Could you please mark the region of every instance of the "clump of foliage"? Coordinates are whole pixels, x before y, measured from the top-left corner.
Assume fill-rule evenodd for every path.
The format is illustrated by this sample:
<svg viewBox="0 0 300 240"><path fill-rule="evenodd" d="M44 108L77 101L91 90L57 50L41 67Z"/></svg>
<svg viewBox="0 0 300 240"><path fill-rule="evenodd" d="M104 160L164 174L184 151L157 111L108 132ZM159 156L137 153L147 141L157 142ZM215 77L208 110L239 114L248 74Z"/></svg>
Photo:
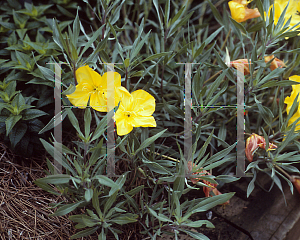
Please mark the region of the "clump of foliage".
<svg viewBox="0 0 300 240"><path fill-rule="evenodd" d="M53 93L54 81L52 72L47 72L48 75L44 75L43 69L51 70L55 68L50 63L55 59L59 58L59 49L53 40L52 34L52 20L54 16L58 19L61 19L60 24L61 29L64 29L67 25L71 23L75 16L72 12L76 13L77 4L71 3L68 1L48 1L43 4L12 0L3 2L0 7L0 43L1 47L0 54L1 55L0 66L1 85L0 90L0 134L4 135L4 140L8 142L11 148L17 152L28 156L41 148L40 137L38 133L45 125L53 115L54 102Z"/></svg>
<svg viewBox="0 0 300 240"><path fill-rule="evenodd" d="M117 240L124 229L133 225L140 231L134 233L137 239L146 236L155 239L163 233L173 234L176 238L182 233L198 239L209 239L201 233L190 231L188 227L214 226L207 220L192 221L191 217L197 213L206 211L219 204L226 203L235 193L220 194L216 191L207 191L209 196L203 197L202 189L212 189L219 185L237 180L232 174L236 167L237 72L233 67L240 58L249 71L244 80L245 92L245 132L249 135L253 133L263 136L264 144L251 151L251 161L245 172L251 171L253 177L246 192L251 195L258 171L267 174L282 191L281 179L287 180L293 192L293 185L288 173L300 173L294 164L300 162L298 136L295 132L297 121L289 122L297 110L297 97L293 101L289 114L285 114L284 100L289 94L291 86L299 83L287 79L293 74L298 74L296 67L300 62L297 24L291 29L283 11L278 21L274 24L270 1L254 1L261 16L268 12L265 18L256 18L245 23L240 23L231 18L227 4L216 7L214 2L208 0L203 2L159 0L134 2L125 0L110 1L100 0L93 3L84 0L84 7L89 19L82 19L78 12L71 24L57 19L46 20L49 33L53 34L53 41L40 46L41 33L35 43L24 34L21 42L16 39L10 60L1 62L3 71L18 71L14 68L25 70L35 77L27 83L34 83L39 88L50 90L47 86L53 86L54 65L46 66L46 60L61 65L62 109L62 118L68 117L78 136L77 141L62 144L54 140L50 143L41 139L43 146L63 167L63 172L48 160L49 176L36 181L37 185L53 194L65 196L68 202L61 202L53 207L59 207L54 215L60 216L74 212L70 219L77 223L76 228L81 229L72 239L97 234L99 240L113 235ZM120 74L122 85L131 93L140 88L155 97L156 107L153 116L157 124L156 128L136 128L124 136L115 135L115 175L108 175L107 156L107 124L121 105L107 113L99 112L92 108L80 109L73 108L67 96L71 95L79 85L76 78L76 69L86 65L93 67L102 76L109 68L109 63L114 63L114 70ZM16 75L12 74L2 82L3 104L2 112L8 114L0 126L9 133L20 124L29 124L35 118L30 118L30 105L38 98L29 91L28 97L21 97L24 92L15 92L15 83L9 83ZM188 85L188 69L191 65L192 117L192 145L187 148L184 143L186 118L185 92ZM30 8L35 17L41 16L34 11L46 11L46 7L35 8L27 6L25 10L18 9L25 20L19 22L25 24L31 16L24 13ZM274 55L287 64L273 69L269 68L275 58L266 61L265 57ZM39 133L43 133L57 126L53 118ZM20 44L27 49L33 48L38 56L25 54L20 49ZM10 31L6 41L20 35L19 31ZM57 147L62 149L61 158L56 159L55 151ZM16 124L8 124L8 118L15 119ZM189 193L196 190L199 194L197 198ZM270 150L271 143L276 146ZM12 16L18 16L13 11ZM44 114L39 111L34 114Z"/></svg>

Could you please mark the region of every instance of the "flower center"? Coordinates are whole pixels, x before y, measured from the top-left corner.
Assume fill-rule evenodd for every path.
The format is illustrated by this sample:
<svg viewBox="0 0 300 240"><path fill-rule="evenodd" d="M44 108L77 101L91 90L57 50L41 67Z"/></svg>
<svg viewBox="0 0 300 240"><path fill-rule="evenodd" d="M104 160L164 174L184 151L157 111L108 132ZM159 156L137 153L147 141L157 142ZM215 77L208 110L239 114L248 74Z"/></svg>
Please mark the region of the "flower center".
<svg viewBox="0 0 300 240"><path fill-rule="evenodd" d="M133 112L129 111L125 111L124 113L124 117L128 119L134 116L135 114Z"/></svg>

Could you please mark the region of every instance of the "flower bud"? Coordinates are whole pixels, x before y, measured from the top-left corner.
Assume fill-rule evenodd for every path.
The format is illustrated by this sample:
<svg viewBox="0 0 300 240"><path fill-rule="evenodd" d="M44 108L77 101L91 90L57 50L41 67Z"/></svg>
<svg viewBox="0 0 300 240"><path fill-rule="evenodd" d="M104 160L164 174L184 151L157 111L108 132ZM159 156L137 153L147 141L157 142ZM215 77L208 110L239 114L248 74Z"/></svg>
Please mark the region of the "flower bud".
<svg viewBox="0 0 300 240"><path fill-rule="evenodd" d="M270 68L272 71L276 69L277 68L281 68L287 66L284 63L284 62L277 58L274 58L274 55L270 55L272 56L265 56L265 62L267 63L273 59L273 61L271 63Z"/></svg>
<svg viewBox="0 0 300 240"><path fill-rule="evenodd" d="M252 134L246 141L246 146L245 153L247 158L251 163L253 160L253 153L258 147L264 149L265 149L266 145L266 141L265 141L264 137L258 135L254 133L252 133ZM269 143L269 147L267 151L272 150L273 150L278 147L275 144L271 143Z"/></svg>
<svg viewBox="0 0 300 240"><path fill-rule="evenodd" d="M230 66L236 68L238 70L239 70L243 68L244 70L244 75L246 75L250 74L249 65L248 59L237 59L237 60L230 62ZM250 63L251 65L251 62Z"/></svg>

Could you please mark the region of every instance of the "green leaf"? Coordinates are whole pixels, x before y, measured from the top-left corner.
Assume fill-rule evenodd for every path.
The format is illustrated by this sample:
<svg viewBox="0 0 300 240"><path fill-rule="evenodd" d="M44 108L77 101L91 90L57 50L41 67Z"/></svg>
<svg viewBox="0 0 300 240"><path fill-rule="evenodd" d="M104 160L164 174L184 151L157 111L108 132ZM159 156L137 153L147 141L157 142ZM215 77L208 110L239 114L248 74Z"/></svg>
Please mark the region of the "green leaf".
<svg viewBox="0 0 300 240"><path fill-rule="evenodd" d="M21 118L24 120L28 120L40 117L41 116L46 115L48 114L43 111L38 109L26 109L28 110L24 110L22 113L23 117Z"/></svg>
<svg viewBox="0 0 300 240"><path fill-rule="evenodd" d="M208 167L215 162L219 160L220 160L228 155L232 149L234 149L235 146L236 148L236 143L233 144L227 148L215 154L211 157L205 162L204 166L208 166Z"/></svg>
<svg viewBox="0 0 300 240"><path fill-rule="evenodd" d="M253 177L249 184L247 188L247 198L248 198L254 189L255 185L256 175L256 171L253 171Z"/></svg>
<svg viewBox="0 0 300 240"><path fill-rule="evenodd" d="M37 186L50 193L57 196L60 196L61 194L57 192L51 187L46 183L40 182L37 180L33 182L37 185Z"/></svg>
<svg viewBox="0 0 300 240"><path fill-rule="evenodd" d="M85 190L85 198L86 202L88 202L92 199L93 195L93 189L89 189L91 188Z"/></svg>
<svg viewBox="0 0 300 240"><path fill-rule="evenodd" d="M67 204L61 207L54 213L49 215L50 216L62 216L67 214L74 210L78 207L83 203L84 203L83 199L82 201L80 201L76 203Z"/></svg>
<svg viewBox="0 0 300 240"><path fill-rule="evenodd" d="M210 228L214 228L215 226L210 222L206 220L200 220L196 221L192 221L187 223L183 223L183 225L190 227L195 228L201 227L202 225L206 225L206 227Z"/></svg>
<svg viewBox="0 0 300 240"><path fill-rule="evenodd" d="M108 196L110 196L106 201L104 207L104 209L103 214L109 217L109 212L107 215L106 213L111 210L112 205L116 202L117 194L118 196L118 191L114 191L113 193Z"/></svg>
<svg viewBox="0 0 300 240"><path fill-rule="evenodd" d="M58 114L61 114L61 117L62 121L56 121L54 120L58 118L58 115L54 116L44 128L39 131L39 134L41 134L59 125L64 120L67 115L66 109L64 109Z"/></svg>
<svg viewBox="0 0 300 240"><path fill-rule="evenodd" d="M277 77L281 75L285 70L285 68L278 68L272 71L266 76L261 80L259 81L258 85L262 85L263 84L269 80Z"/></svg>
<svg viewBox="0 0 300 240"><path fill-rule="evenodd" d="M97 227L87 229L79 232L71 236L70 239L75 239L85 237L90 235L94 233L98 230L99 226L95 226Z"/></svg>
<svg viewBox="0 0 300 240"><path fill-rule="evenodd" d="M240 30L244 33L246 33L247 32L243 25L240 23L239 23L236 21L231 17L229 17L231 21L235 26L238 30Z"/></svg>
<svg viewBox="0 0 300 240"><path fill-rule="evenodd" d="M152 171L160 174L170 174L172 173L165 168L159 164L155 162L149 161L145 159L142 159L143 163Z"/></svg>
<svg viewBox="0 0 300 240"><path fill-rule="evenodd" d="M27 125L24 123L20 123L22 124L17 124L11 131L9 135L10 141L12 145L12 148L16 148L15 147L23 137L25 134L27 130Z"/></svg>
<svg viewBox="0 0 300 240"><path fill-rule="evenodd" d="M97 124L97 128L95 130L92 138L91 141L95 141L93 140L97 139L106 131L107 127L107 122L113 117L114 113L114 109L112 110L111 111L107 113L107 115L103 117L101 121Z"/></svg>
<svg viewBox="0 0 300 240"><path fill-rule="evenodd" d="M229 200L235 193L226 193L224 194L223 194L207 198L199 203L195 206L191 208L191 210L193 213L202 212L206 211L216 206L217 205L222 204Z"/></svg>
<svg viewBox="0 0 300 240"><path fill-rule="evenodd" d="M8 136L8 135L11 131L12 129L15 125L22 117L21 115L12 115L8 117L5 122L6 126L6 136Z"/></svg>
<svg viewBox="0 0 300 240"><path fill-rule="evenodd" d="M93 178L96 179L100 182L99 183L112 188L116 188L119 189L119 187L114 181L107 177L103 175L98 175Z"/></svg>
<svg viewBox="0 0 300 240"><path fill-rule="evenodd" d="M85 134L85 138L89 138L88 137L90 133L90 127L92 118L91 115L90 108L86 108L85 111L84 118Z"/></svg>
<svg viewBox="0 0 300 240"><path fill-rule="evenodd" d="M149 31L138 44L136 47L131 50L130 59L130 61L132 61L138 53L139 53L143 46L146 41L147 41L151 31Z"/></svg>
<svg viewBox="0 0 300 240"><path fill-rule="evenodd" d="M269 88L277 86L281 86L281 87L285 86L298 85L299 83L300 82L296 82L291 80L281 80L279 81L275 80L272 80L268 81L268 82L264 84L259 87L261 89L265 88Z"/></svg>
<svg viewBox="0 0 300 240"><path fill-rule="evenodd" d="M102 30L104 26L102 26L94 33L93 33L92 37L88 39L88 41L84 46L83 50L82 50L78 59L81 59L84 53L87 51L100 35L102 32ZM101 41L104 43L106 43L106 41ZM100 43L101 45L101 42Z"/></svg>
<svg viewBox="0 0 300 240"><path fill-rule="evenodd" d="M140 62L142 63L146 61L152 61L152 60L166 56L172 53L173 52L164 52L160 53L157 53L149 56L145 59Z"/></svg>
<svg viewBox="0 0 300 240"><path fill-rule="evenodd" d="M164 215L160 213L158 214L152 209L150 207L146 206L150 213L152 215L159 220L163 222L173 222L173 221Z"/></svg>
<svg viewBox="0 0 300 240"><path fill-rule="evenodd" d="M64 158L64 157L63 155L61 159L56 159L60 164L73 174L73 176L76 176L77 174L70 165L68 161ZM40 138L40 140L42 143L47 152L54 158L57 158L57 156L54 156L54 146L53 146L49 143L43 139Z"/></svg>
<svg viewBox="0 0 300 240"><path fill-rule="evenodd" d="M68 115L70 121L73 126L77 131L79 135L83 138L84 138L84 137L80 129L78 121L75 115L72 111L72 109L68 108L66 108L66 111Z"/></svg>
<svg viewBox="0 0 300 240"><path fill-rule="evenodd" d="M216 180L220 181L224 183L228 183L239 180L240 178L235 177L228 175L217 175L219 176L215 177L215 181Z"/></svg>
<svg viewBox="0 0 300 240"><path fill-rule="evenodd" d="M179 230L184 232L195 239L200 240L211 240L203 234L198 232L191 231L189 230L181 229Z"/></svg>
<svg viewBox="0 0 300 240"><path fill-rule="evenodd" d="M256 97L254 98L259 110L259 112L262 117L266 123L270 126L272 126L272 121L274 118L274 116L271 110L268 108L260 104L260 103L256 98Z"/></svg>
<svg viewBox="0 0 300 240"><path fill-rule="evenodd" d="M208 0L207 1L209 4L211 8L212 12L214 16L217 21L222 26L224 26L223 20L219 12L216 8L211 2L212 1Z"/></svg>
<svg viewBox="0 0 300 240"><path fill-rule="evenodd" d="M136 222L138 217L138 215L137 214L127 213L125 214L121 214L121 215L110 220L110 221L120 225Z"/></svg>
<svg viewBox="0 0 300 240"><path fill-rule="evenodd" d="M46 177L42 178L41 178L37 180L36 181L40 183L59 184L62 184L69 183L70 179L71 179L70 175L62 174L56 174L54 175L50 175Z"/></svg>
<svg viewBox="0 0 300 240"><path fill-rule="evenodd" d="M163 134L167 129L164 130L151 137L142 143L139 148L138 148L134 154L136 154L140 151L146 148L151 144Z"/></svg>

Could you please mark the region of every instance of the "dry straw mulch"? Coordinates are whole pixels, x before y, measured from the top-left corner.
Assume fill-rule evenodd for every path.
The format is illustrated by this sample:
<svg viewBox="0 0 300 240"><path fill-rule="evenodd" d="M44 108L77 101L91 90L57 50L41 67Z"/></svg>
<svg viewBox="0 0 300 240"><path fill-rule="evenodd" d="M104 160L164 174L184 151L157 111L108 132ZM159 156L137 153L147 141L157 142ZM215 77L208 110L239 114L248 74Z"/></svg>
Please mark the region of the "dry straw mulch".
<svg viewBox="0 0 300 240"><path fill-rule="evenodd" d="M49 203L57 203L60 197L48 193L36 186L33 182L37 179L46 176L44 169L47 169L45 157L42 159L25 159L19 156L14 155L3 143L0 143L0 240L21 239L40 239L44 240L57 239L69 240L71 235L75 234L74 224L65 216L61 217L49 217L48 215L54 212L55 209L49 208Z"/></svg>

